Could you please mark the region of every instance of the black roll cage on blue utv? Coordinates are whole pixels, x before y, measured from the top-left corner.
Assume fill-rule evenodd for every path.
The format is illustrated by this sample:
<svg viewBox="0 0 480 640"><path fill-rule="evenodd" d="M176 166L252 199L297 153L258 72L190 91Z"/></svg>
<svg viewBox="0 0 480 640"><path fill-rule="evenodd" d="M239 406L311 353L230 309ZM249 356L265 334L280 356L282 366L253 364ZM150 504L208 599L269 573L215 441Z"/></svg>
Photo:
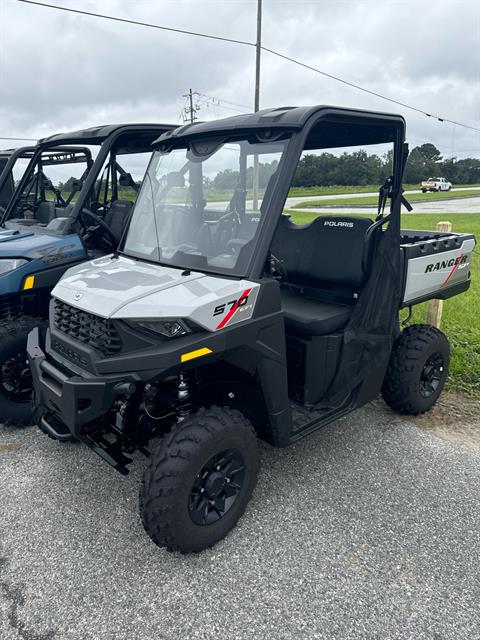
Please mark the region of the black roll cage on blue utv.
<svg viewBox="0 0 480 640"><path fill-rule="evenodd" d="M33 202L23 203L35 206L36 201L46 201L46 191L51 191L59 205L68 206L79 188L72 189L67 202L43 172L44 167L82 163L86 165L85 174L90 170L93 164L91 152L89 148L61 146L46 149L37 154L37 147L31 146L10 150L7 160L0 174L0 202L4 202L0 217L0 227L4 227L15 210L13 203L17 203L24 193L31 194L33 188ZM18 160L30 160L20 180L16 186L13 171Z"/></svg>

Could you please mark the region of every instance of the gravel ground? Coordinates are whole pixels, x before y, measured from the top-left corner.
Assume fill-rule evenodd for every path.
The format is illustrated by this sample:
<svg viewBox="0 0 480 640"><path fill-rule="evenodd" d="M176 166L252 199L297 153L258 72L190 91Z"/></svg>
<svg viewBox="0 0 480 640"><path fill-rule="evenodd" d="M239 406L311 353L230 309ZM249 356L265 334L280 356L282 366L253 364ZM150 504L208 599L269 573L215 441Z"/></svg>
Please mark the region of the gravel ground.
<svg viewBox="0 0 480 640"><path fill-rule="evenodd" d="M33 428L18 430L0 428L0 636L1 640L188 640L196 638L221 639L389 639L480 640L480 578L478 569L480 544L480 450L421 430L375 403L282 451L262 446L262 473L250 507L235 531L213 549L195 556L172 555L155 547L144 534L137 516L137 492L141 463L127 479L119 476L85 447L55 443Z"/></svg>

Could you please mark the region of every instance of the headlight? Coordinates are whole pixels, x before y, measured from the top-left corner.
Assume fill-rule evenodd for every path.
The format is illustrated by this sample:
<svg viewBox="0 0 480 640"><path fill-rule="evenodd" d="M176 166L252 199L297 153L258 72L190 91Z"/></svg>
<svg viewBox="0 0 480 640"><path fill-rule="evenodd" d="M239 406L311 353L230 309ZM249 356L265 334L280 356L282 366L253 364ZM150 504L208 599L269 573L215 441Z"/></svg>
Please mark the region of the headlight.
<svg viewBox="0 0 480 640"><path fill-rule="evenodd" d="M16 269L22 266L28 262L28 260L15 258L13 259L0 259L0 275L7 273Z"/></svg>
<svg viewBox="0 0 480 640"><path fill-rule="evenodd" d="M191 330L185 321L178 319L166 320L138 320L129 323L130 325L139 326L154 333L159 334L167 338L174 338L183 336L192 332Z"/></svg>

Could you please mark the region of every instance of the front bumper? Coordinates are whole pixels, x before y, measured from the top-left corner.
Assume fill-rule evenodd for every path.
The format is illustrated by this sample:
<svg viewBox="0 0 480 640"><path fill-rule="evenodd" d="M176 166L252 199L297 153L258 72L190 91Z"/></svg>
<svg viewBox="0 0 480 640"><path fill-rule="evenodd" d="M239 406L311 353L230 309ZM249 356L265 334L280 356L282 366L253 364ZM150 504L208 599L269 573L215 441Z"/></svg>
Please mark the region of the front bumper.
<svg viewBox="0 0 480 640"><path fill-rule="evenodd" d="M110 410L117 398L123 397L135 389L135 380L133 376L97 377L93 376L85 377L70 374L47 358L44 350L45 346L41 338L40 332L37 327L28 335L27 352L33 379L36 406L43 415L43 427L48 430L50 426L52 435L70 432L73 437L80 440L86 440L84 430L85 425L98 419Z"/></svg>

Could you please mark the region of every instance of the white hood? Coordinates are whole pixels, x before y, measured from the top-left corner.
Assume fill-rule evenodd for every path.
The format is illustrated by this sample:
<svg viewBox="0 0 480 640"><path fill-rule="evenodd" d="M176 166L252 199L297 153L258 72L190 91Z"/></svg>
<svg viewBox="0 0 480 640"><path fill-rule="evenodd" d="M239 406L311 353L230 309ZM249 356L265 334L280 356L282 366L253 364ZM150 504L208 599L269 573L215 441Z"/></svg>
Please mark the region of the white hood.
<svg viewBox="0 0 480 640"><path fill-rule="evenodd" d="M189 272L184 276L185 270L142 262L122 256L115 258L107 256L71 268L54 288L52 295L70 305L93 314L107 318L131 319L138 318L189 318L209 330L215 330L223 315L215 311L220 303L226 304L246 291L250 292L249 304L229 324L241 319L246 319L251 316L259 285L245 280L231 280L195 272ZM229 310L226 305L225 313Z"/></svg>

